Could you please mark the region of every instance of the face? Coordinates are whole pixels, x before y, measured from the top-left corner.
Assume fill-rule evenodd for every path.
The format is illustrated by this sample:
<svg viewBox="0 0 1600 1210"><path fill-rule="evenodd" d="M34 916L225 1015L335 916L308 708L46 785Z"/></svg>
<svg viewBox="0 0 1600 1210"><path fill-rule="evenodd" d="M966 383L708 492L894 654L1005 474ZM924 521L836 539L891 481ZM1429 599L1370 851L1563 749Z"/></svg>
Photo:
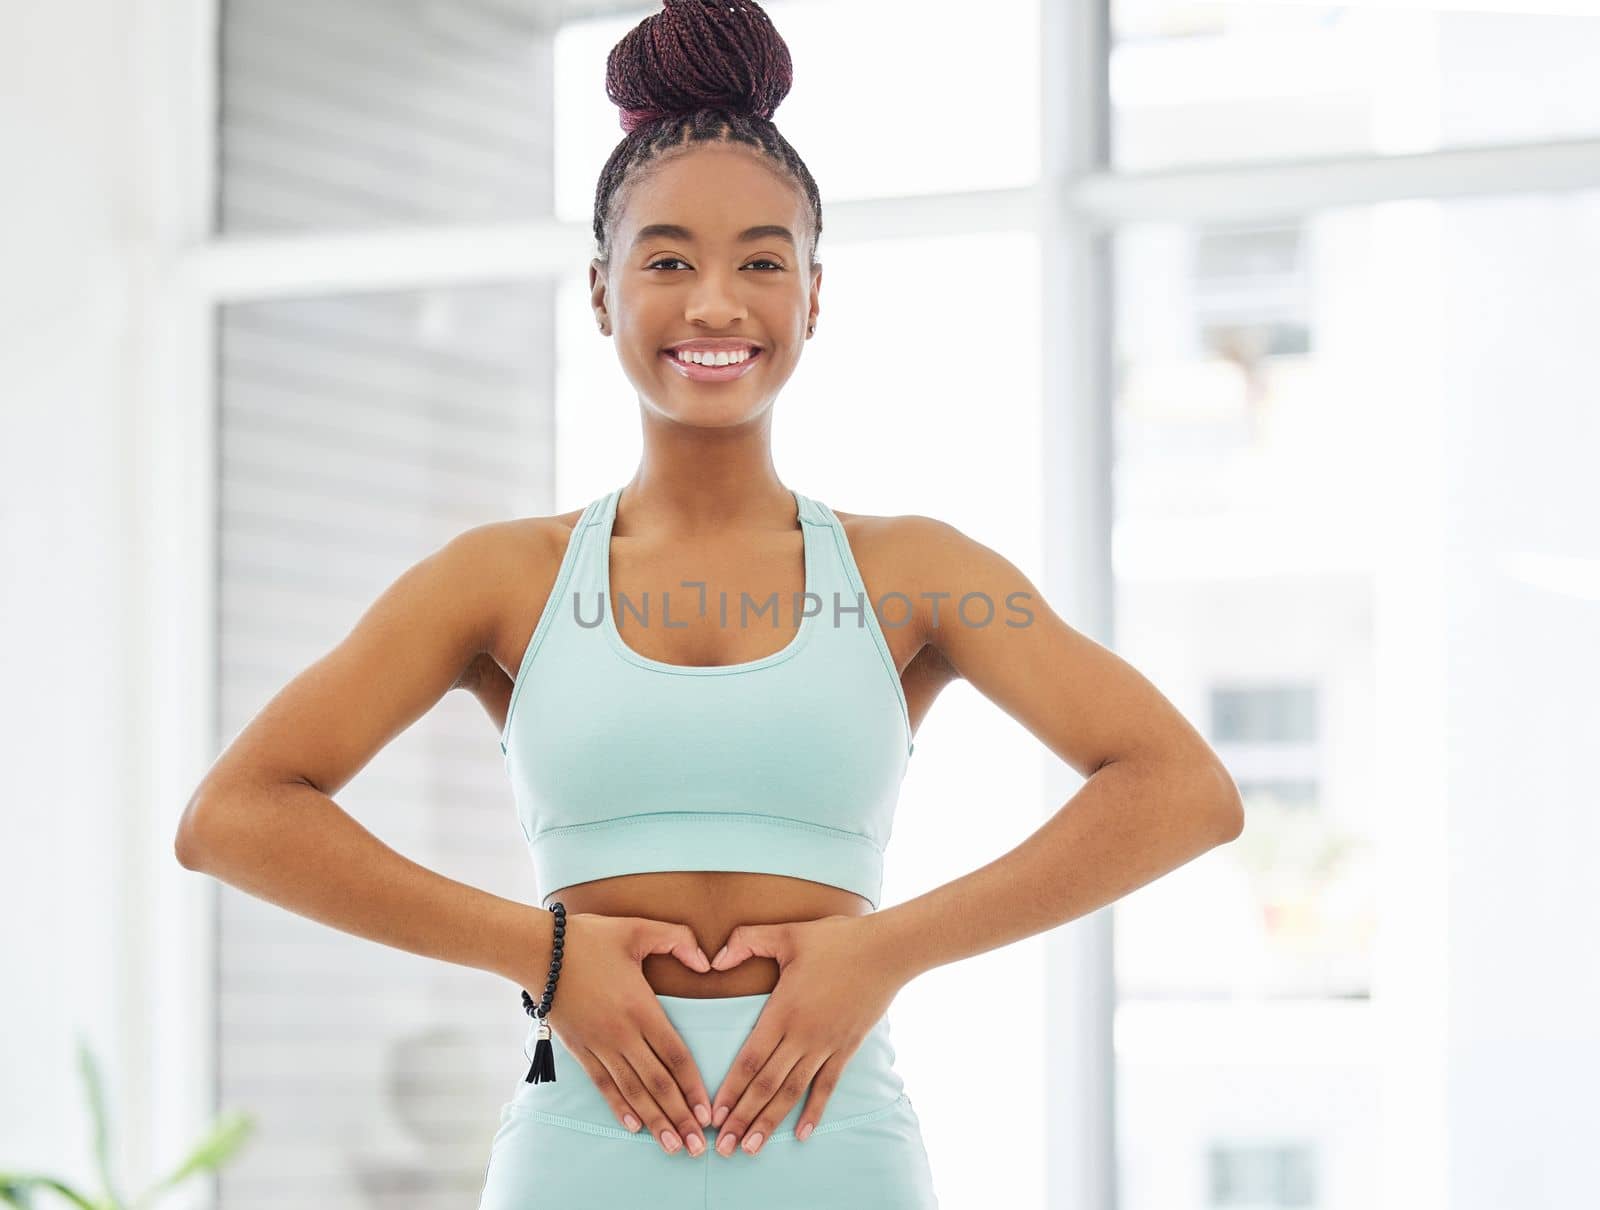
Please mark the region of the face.
<svg viewBox="0 0 1600 1210"><path fill-rule="evenodd" d="M756 152L736 146L709 143L675 155L626 188L615 219L609 271L596 258L590 266L591 302L602 333L615 337L618 356L642 403L669 418L696 425L736 425L763 415L793 371L818 312L821 266L808 271L804 254L809 232L809 210L801 190ZM701 341L757 346L759 351L745 363L720 369L680 368L669 347ZM662 226L682 228L677 232L652 230Z"/></svg>

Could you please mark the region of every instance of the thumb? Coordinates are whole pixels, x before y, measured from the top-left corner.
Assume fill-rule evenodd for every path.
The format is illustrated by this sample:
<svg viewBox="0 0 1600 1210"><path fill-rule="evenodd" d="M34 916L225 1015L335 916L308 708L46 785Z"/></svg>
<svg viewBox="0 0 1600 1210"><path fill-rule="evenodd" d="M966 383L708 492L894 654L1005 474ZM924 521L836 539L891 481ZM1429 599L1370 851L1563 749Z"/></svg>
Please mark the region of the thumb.
<svg viewBox="0 0 1600 1210"><path fill-rule="evenodd" d="M702 973L710 969L711 964L697 942L691 929L684 925L667 922L653 922L653 926L645 935L644 953L671 953L683 964Z"/></svg>
<svg viewBox="0 0 1600 1210"><path fill-rule="evenodd" d="M711 968L719 970L726 970L743 962L746 958L754 956L780 958L777 930L763 925L739 925L732 930L727 943L711 962Z"/></svg>

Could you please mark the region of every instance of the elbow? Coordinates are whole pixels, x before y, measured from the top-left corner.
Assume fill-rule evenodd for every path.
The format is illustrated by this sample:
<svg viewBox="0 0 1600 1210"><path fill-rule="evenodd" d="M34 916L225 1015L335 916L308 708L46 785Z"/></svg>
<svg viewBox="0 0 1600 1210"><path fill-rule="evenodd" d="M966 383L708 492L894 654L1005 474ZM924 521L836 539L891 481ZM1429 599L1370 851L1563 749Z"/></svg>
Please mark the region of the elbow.
<svg viewBox="0 0 1600 1210"><path fill-rule="evenodd" d="M1237 804L1223 815L1222 830L1219 837L1218 844L1224 844L1237 840L1244 830L1244 812L1241 804Z"/></svg>
<svg viewBox="0 0 1600 1210"><path fill-rule="evenodd" d="M1244 832L1245 814L1242 798L1232 777L1224 766L1217 764L1212 768L1219 785L1212 814L1218 826L1218 844L1227 843L1237 839Z"/></svg>
<svg viewBox="0 0 1600 1210"><path fill-rule="evenodd" d="M208 864L209 835L212 830L214 808L207 808L201 795L197 792L188 802L179 821L174 840L174 855L179 864L187 870L206 871Z"/></svg>

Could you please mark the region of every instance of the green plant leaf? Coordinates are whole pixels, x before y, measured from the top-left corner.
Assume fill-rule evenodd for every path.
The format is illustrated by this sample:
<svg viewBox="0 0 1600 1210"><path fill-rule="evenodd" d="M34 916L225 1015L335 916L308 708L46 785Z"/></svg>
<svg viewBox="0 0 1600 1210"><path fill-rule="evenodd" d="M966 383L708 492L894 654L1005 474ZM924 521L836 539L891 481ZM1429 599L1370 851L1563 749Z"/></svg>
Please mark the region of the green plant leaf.
<svg viewBox="0 0 1600 1210"><path fill-rule="evenodd" d="M88 1097L92 1121L94 1158L106 1200L113 1206L120 1206L122 1202L111 1175L109 1155L109 1130L102 1083L98 1065L85 1039L80 1032L77 1041L79 1064Z"/></svg>
<svg viewBox="0 0 1600 1210"><path fill-rule="evenodd" d="M50 1190L84 1210L101 1210L95 1202L75 1190L64 1182L46 1176L0 1172L0 1202L27 1210L34 1210L33 1191L40 1189Z"/></svg>
<svg viewBox="0 0 1600 1210"><path fill-rule="evenodd" d="M172 1173L152 1186L133 1203L134 1210L145 1205L158 1192L168 1189L195 1174L217 1169L233 1155L248 1137L255 1127L255 1119L247 1114L235 1112L219 1117L208 1133L191 1151Z"/></svg>

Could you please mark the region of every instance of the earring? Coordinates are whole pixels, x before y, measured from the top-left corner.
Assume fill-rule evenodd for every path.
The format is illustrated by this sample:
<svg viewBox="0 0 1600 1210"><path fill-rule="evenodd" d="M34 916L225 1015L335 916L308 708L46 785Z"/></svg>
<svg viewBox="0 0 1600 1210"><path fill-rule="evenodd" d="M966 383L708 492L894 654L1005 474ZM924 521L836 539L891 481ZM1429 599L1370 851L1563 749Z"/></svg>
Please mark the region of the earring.
<svg viewBox="0 0 1600 1210"><path fill-rule="evenodd" d="M815 331L815 325L813 324L808 327L808 336L813 336Z"/></svg>

